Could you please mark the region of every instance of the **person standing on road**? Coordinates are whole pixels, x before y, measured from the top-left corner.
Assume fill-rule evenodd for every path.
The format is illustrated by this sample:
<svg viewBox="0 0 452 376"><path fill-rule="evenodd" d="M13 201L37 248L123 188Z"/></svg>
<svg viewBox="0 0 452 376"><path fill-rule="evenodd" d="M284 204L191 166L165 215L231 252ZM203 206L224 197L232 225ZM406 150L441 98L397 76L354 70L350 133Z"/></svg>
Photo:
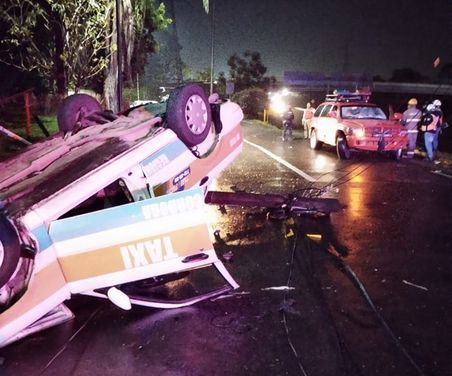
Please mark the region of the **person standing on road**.
<svg viewBox="0 0 452 376"><path fill-rule="evenodd" d="M406 156L409 158L413 158L418 134L418 130L419 122L421 121L422 113L417 107L418 102L416 98L411 98L408 102L407 110L404 112L401 120L401 124L406 128L408 134L407 137L407 149Z"/></svg>
<svg viewBox="0 0 452 376"><path fill-rule="evenodd" d="M283 141L287 140L291 141L293 137L292 135L293 131L293 126L294 114L291 108L289 107L287 111L282 114L282 139Z"/></svg>
<svg viewBox="0 0 452 376"><path fill-rule="evenodd" d="M311 107L311 102L308 102L305 109L303 114L302 123L304 131L304 138L307 139L310 137L311 124L314 112L315 112L315 108Z"/></svg>
<svg viewBox="0 0 452 376"><path fill-rule="evenodd" d="M441 105L442 105L441 101L437 99L436 99L431 103L434 107L434 113L439 117L439 121L435 135L433 143L433 151L436 156L438 148L439 140L439 136L441 135L443 127L444 119L443 113L441 109Z"/></svg>
<svg viewBox="0 0 452 376"><path fill-rule="evenodd" d="M424 133L424 139L425 147L427 154L427 160L433 162L435 157L434 150L434 141L436 132L439 125L440 118L437 111L435 111L435 106L432 104L428 104L426 110L426 111L423 115L421 121L421 129Z"/></svg>

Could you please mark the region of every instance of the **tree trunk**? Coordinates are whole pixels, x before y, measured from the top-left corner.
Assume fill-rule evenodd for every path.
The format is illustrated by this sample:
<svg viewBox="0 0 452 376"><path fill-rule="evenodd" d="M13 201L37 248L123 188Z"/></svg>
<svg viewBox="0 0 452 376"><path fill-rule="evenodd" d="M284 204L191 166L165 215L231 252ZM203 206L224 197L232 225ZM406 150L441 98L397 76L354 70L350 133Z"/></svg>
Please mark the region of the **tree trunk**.
<svg viewBox="0 0 452 376"><path fill-rule="evenodd" d="M117 49L117 38L116 17L116 13L114 7L110 10L111 28L111 36L109 48L110 51L115 51L111 54L110 59L109 66L105 77L104 88L104 95L106 108L111 110L114 112L119 112L117 104L118 71L118 62L117 57L118 55L116 51Z"/></svg>
<svg viewBox="0 0 452 376"><path fill-rule="evenodd" d="M65 31L63 23L61 18L58 12L53 12L51 5L48 1L44 0L37 0L37 2L44 10L47 14L51 20L52 29L55 47L55 50L53 58L54 63L54 67L53 71L54 75L53 80L56 84L56 94L59 96L65 96L67 93L67 77L65 65L61 57L64 50L65 43L64 36Z"/></svg>
<svg viewBox="0 0 452 376"><path fill-rule="evenodd" d="M65 42L64 37L64 27L60 15L56 12L52 12L52 20L53 18L52 26L54 35L55 47L55 53L54 60L55 68L56 84L57 94L60 96L65 96L67 93L67 74L64 62L61 58L62 54L63 54Z"/></svg>

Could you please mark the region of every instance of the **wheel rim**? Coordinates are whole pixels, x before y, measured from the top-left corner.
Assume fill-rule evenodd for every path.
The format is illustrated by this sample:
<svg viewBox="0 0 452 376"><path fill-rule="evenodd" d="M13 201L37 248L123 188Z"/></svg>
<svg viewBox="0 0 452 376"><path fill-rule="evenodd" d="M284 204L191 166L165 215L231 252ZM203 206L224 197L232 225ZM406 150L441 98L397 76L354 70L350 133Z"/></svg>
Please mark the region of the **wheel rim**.
<svg viewBox="0 0 452 376"><path fill-rule="evenodd" d="M206 105L202 97L198 95L192 95L188 100L186 105L185 112L185 116L186 122L188 127L192 133L198 135L203 133L207 126L207 120L208 116L207 109Z"/></svg>

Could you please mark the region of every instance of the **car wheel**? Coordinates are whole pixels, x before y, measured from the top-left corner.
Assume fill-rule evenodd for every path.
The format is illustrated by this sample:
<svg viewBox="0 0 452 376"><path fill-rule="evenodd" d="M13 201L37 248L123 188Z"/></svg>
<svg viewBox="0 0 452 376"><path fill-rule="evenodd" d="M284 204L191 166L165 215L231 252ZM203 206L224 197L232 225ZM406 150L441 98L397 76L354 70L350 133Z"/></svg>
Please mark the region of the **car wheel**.
<svg viewBox="0 0 452 376"><path fill-rule="evenodd" d="M310 145L311 149L313 149L317 150L321 148L322 144L322 142L318 140L317 135L316 129L312 129L311 131L310 138Z"/></svg>
<svg viewBox="0 0 452 376"><path fill-rule="evenodd" d="M203 89L199 86L195 84L182 86L175 89L171 94L168 100L166 114L168 128L174 131L179 138L183 142L189 147L195 146L203 142L206 138L210 130L212 123L212 118L210 106L206 95Z"/></svg>
<svg viewBox="0 0 452 376"><path fill-rule="evenodd" d="M0 288L6 284L16 269L20 256L20 245L18 236L12 223L4 216L0 215Z"/></svg>
<svg viewBox="0 0 452 376"><path fill-rule="evenodd" d="M58 127L60 131L67 132L72 131L76 126L80 126L82 128L95 124L95 122L87 119L89 115L102 110L100 103L92 96L85 94L74 94L65 98L60 106L59 106L57 114Z"/></svg>
<svg viewBox="0 0 452 376"><path fill-rule="evenodd" d="M344 136L339 136L337 139L336 143L337 151L338 158L341 159L346 160L350 158L351 154L349 147Z"/></svg>
<svg viewBox="0 0 452 376"><path fill-rule="evenodd" d="M399 149L391 151L391 155L392 159L396 160L397 161L401 159L402 153L402 149Z"/></svg>

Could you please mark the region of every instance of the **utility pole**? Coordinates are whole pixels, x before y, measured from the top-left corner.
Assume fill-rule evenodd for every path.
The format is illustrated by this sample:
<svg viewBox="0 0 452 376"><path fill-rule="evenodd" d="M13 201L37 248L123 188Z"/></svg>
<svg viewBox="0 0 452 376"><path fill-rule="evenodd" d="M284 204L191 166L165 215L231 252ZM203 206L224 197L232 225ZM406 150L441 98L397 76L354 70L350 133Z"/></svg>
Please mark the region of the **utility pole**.
<svg viewBox="0 0 452 376"><path fill-rule="evenodd" d="M212 4L211 11L211 49L210 70L210 95L212 95L213 91L214 69L214 62L215 32L215 0L210 0Z"/></svg>
<svg viewBox="0 0 452 376"><path fill-rule="evenodd" d="M118 67L117 88L117 104L118 112L122 110L122 89L123 85L122 78L122 40L121 17L121 0L116 0L115 6L116 14L116 22L117 44L117 63Z"/></svg>

